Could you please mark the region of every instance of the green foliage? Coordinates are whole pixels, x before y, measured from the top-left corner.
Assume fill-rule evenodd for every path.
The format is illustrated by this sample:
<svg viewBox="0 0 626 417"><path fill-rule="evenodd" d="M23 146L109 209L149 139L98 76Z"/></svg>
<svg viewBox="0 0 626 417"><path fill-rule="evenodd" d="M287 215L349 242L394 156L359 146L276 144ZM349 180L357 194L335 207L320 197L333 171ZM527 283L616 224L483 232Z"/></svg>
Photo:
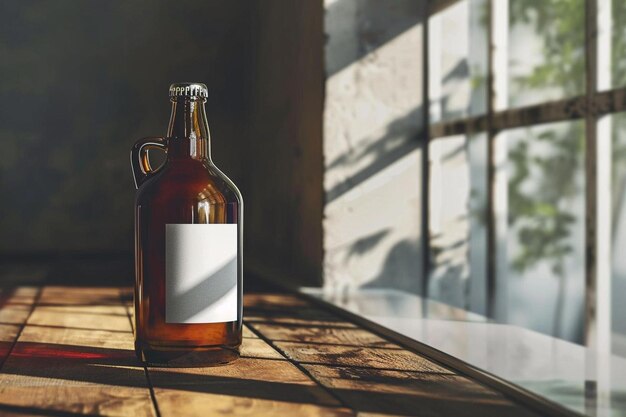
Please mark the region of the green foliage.
<svg viewBox="0 0 626 417"><path fill-rule="evenodd" d="M512 28L518 25L529 27L541 38L543 51L540 65L536 66L530 75L517 78L513 80L520 92L524 88L541 89L559 87L567 97L585 93L585 61L584 50L585 7L584 0L510 0L510 23Z"/></svg>
<svg viewBox="0 0 626 417"><path fill-rule="evenodd" d="M621 210L621 204L626 193L626 138L624 134L626 131L626 113L621 113L616 115L612 118L613 128L612 171L613 210L612 221L614 231L617 225L617 220ZM617 0L612 0L612 15L613 19L612 32L612 60L611 64L612 74L612 84L617 87L626 86L626 2Z"/></svg>
<svg viewBox="0 0 626 417"><path fill-rule="evenodd" d="M516 143L509 152L509 160L514 172L509 182L509 228L516 232L520 248L514 255L511 267L520 272L530 269L542 261L548 261L554 274L561 277L564 273L564 261L573 251L571 244L572 227L576 222L576 217L570 206L581 191L582 159L584 152L584 124L580 122L572 122L546 129L539 127L525 129L526 138ZM584 2L580 0L510 0L510 23L512 28L520 24L540 37L543 49L540 64L535 66L531 73L511 80L514 91L535 91L540 94L543 90L558 88L565 97L585 94L584 18ZM539 147L543 152L531 151L531 147Z"/></svg>
<svg viewBox="0 0 626 417"><path fill-rule="evenodd" d="M612 0L612 15L613 19L612 30L612 73L613 85L618 86L626 86L626 2L622 0Z"/></svg>
<svg viewBox="0 0 626 417"><path fill-rule="evenodd" d="M566 130L558 133L552 130L532 139L531 129L527 131L530 140L542 140L550 143L556 152L543 158L529 157L527 142L521 142L508 153L516 172L509 185L509 225L516 227L521 248L513 261L513 267L519 271L524 271L542 260L550 260L554 273L560 276L563 272L562 261L573 250L569 244L574 216L568 209L568 203L579 191L576 177L584 151L584 126L582 122L570 123ZM512 81L518 91L528 89L538 91L558 86L567 97L585 94L585 64L584 49L585 9L583 0L510 0L510 25L529 25L541 39L543 46L542 62L527 76L519 77ZM612 55L611 68L612 86L626 86L626 1L612 0ZM599 138L599 140L613 140L613 208L614 224L626 189L626 141L621 138L622 132L626 132L626 117L622 114L612 116L613 138ZM528 181L533 170L538 170L541 181L541 190L539 194L525 192L523 184Z"/></svg>
<svg viewBox="0 0 626 417"><path fill-rule="evenodd" d="M513 168L513 174L509 181L509 226L516 231L520 249L515 255L512 264L513 268L521 272L532 267L540 261L548 259L555 275L564 274L563 261L574 250L570 243L571 227L576 223L576 217L570 210L570 204L580 192L579 181L583 150L583 123L574 121L564 130L546 130L534 136L532 128L526 130L527 137L512 148L509 154L509 161ZM546 146L543 152L531 152L531 142L535 146Z"/></svg>

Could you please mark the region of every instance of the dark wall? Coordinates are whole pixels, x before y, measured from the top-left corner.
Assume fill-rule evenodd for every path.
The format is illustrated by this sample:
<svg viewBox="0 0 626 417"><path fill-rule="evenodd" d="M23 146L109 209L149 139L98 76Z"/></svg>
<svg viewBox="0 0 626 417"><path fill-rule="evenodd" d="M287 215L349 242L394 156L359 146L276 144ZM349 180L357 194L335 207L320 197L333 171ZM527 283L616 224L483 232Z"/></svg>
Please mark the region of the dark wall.
<svg viewBox="0 0 626 417"><path fill-rule="evenodd" d="M321 0L294 1L260 0L256 3L253 22L254 56L254 69L252 78L251 115L252 136L248 147L250 158L245 167L255 173L249 176L245 194L248 234L247 246L249 267L263 274L288 279L293 284L315 285L321 283L323 194L322 122L324 73L323 68L323 6Z"/></svg>
<svg viewBox="0 0 626 417"><path fill-rule="evenodd" d="M209 85L208 111L214 162L240 186L246 205L246 261L266 269L290 271L313 283L319 276L321 257L321 146L322 45L321 2L235 1L18 1L0 0L0 255L86 253L132 253L133 186L128 155L131 144L140 137L165 134L169 114L168 85L175 81L200 81Z"/></svg>
<svg viewBox="0 0 626 417"><path fill-rule="evenodd" d="M129 251L132 247L132 210L134 190L129 165L128 152L133 141L143 136L164 134L169 116L168 85L174 81L198 80L208 83L211 94L208 109L216 141L214 154L225 170L239 173L235 158L224 151L225 146L240 147L246 133L240 120L247 118L247 78L250 15L243 2L228 2L228 8L222 2L184 1L80 1L1 1L0 6L0 117L1 163L0 250L13 252L48 251Z"/></svg>

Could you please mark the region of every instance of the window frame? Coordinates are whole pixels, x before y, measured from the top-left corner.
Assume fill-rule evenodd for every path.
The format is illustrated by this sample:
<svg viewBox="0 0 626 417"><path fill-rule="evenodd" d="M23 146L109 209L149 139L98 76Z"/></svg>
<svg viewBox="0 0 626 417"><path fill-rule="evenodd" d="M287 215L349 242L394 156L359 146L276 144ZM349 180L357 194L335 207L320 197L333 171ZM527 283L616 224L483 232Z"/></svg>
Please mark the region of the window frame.
<svg viewBox="0 0 626 417"><path fill-rule="evenodd" d="M610 81L611 37L610 31L598 32L599 27L609 25L611 21L611 0L585 0L585 28L584 45L586 94L559 100L549 101L529 106L510 108L503 104L508 100L506 86L496 75L507 62L506 43L502 44L500 32L508 29L508 0L487 0L488 16L487 40L488 44L487 87L487 107L486 114L430 123L429 62L429 21L432 16L463 0L433 0L427 2L423 35L423 72L424 94L423 118L425 129L422 151L422 186L426 197L422 212L422 228L426 231L423 248L423 293L426 298L432 269L431 263L429 202L430 196L430 165L429 142L448 136L463 134L469 138L473 134L485 132L487 136L487 244L486 311L489 318L496 319L498 285L496 258L496 195L498 191L495 168L500 157L496 148L496 135L505 130L563 121L585 120L585 163L585 287L584 342L587 347L610 353L611 347L611 184L611 127L608 115L626 110L626 87L608 89Z"/></svg>

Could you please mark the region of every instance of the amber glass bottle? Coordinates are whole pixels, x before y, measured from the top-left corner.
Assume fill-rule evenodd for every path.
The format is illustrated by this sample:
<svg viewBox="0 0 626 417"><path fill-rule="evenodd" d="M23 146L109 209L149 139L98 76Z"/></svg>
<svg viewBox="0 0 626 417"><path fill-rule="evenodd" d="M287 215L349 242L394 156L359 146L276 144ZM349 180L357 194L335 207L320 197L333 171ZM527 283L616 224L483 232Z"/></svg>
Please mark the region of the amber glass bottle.
<svg viewBox="0 0 626 417"><path fill-rule="evenodd" d="M210 151L210 137L204 105L207 97L207 86L197 83L177 83L170 86L171 116L166 138L148 138L137 141L131 152L131 163L137 189L135 215L135 261L136 265L135 306L135 345L138 356L144 361L153 364L172 366L200 366L230 362L239 357L242 325L242 197L235 185L212 163ZM157 169L151 168L147 152L154 149L166 152L166 162Z"/></svg>

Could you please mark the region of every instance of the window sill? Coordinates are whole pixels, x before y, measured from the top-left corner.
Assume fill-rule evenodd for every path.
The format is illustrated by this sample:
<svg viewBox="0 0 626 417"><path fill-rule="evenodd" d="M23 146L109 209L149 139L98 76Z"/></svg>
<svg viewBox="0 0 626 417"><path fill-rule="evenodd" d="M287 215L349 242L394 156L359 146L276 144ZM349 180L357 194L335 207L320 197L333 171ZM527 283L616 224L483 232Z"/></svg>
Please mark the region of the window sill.
<svg viewBox="0 0 626 417"><path fill-rule="evenodd" d="M626 358L596 352L579 345L542 334L518 326L495 323L480 315L401 291L381 289L363 289L337 294L317 288L302 288L301 292L409 339L454 359L457 368L462 371L471 369L484 372L486 377L514 385L512 389L521 388L521 392L555 403L571 412L593 416L623 415L626 411Z"/></svg>

